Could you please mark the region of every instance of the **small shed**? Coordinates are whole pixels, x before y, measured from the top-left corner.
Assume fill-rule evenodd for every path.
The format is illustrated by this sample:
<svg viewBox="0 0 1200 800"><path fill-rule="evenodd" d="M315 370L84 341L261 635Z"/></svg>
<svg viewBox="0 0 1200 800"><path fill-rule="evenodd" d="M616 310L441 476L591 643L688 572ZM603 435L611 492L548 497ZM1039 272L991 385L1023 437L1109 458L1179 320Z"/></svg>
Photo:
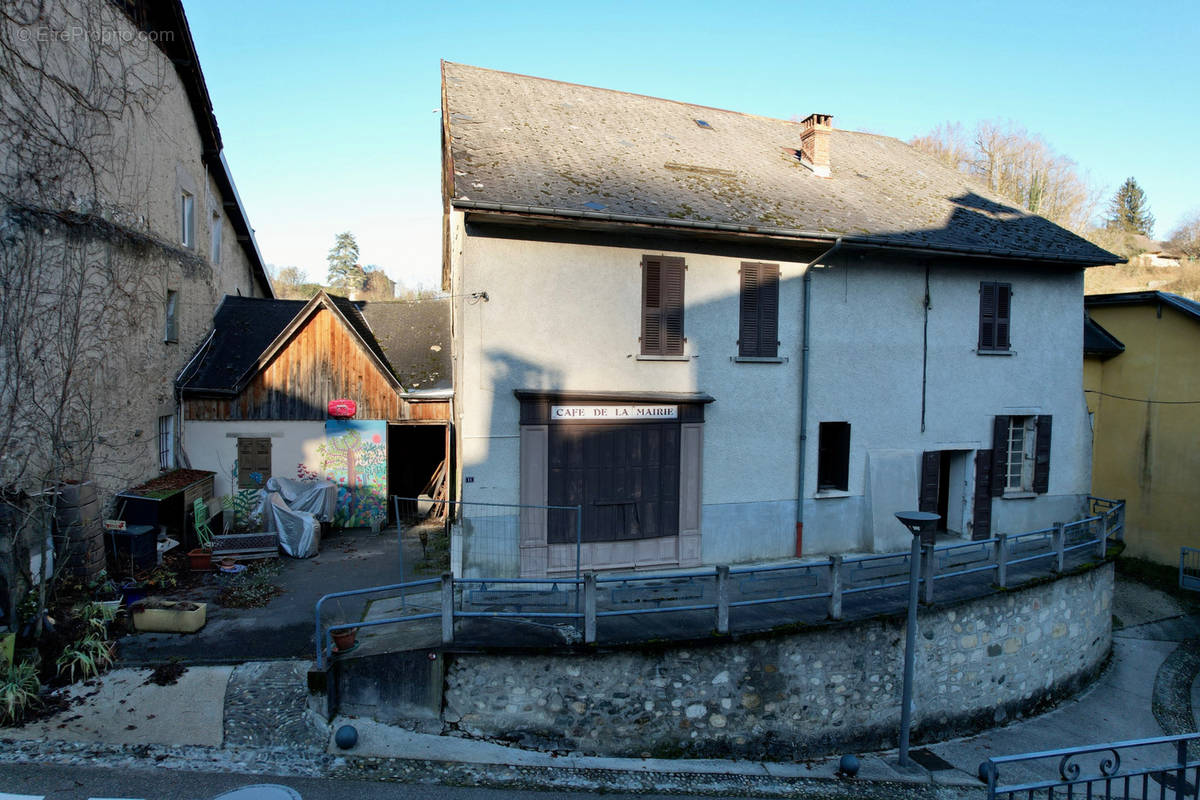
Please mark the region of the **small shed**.
<svg viewBox="0 0 1200 800"><path fill-rule="evenodd" d="M305 479L328 478L340 484L336 523L346 527L366 526L392 512L385 500L389 494L415 496L438 473L447 474L451 450L449 356L449 302L444 300L380 303L355 302L321 291L308 302L226 296L214 315L212 330L177 379L183 420L180 455L191 467L214 470L216 496L258 491L271 476ZM330 417L330 402L349 400L354 414Z"/></svg>

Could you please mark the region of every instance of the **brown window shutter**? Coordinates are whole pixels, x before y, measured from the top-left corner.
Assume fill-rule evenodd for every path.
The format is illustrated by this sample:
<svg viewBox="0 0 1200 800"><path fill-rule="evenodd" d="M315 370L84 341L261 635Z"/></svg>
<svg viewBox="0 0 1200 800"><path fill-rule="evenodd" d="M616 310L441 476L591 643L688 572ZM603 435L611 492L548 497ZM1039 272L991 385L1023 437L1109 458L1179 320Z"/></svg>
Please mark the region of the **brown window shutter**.
<svg viewBox="0 0 1200 800"><path fill-rule="evenodd" d="M1048 415L1039 415L1036 420L1035 459L1032 491L1043 495L1048 492L1050 461L1051 437L1052 417Z"/></svg>
<svg viewBox="0 0 1200 800"><path fill-rule="evenodd" d="M662 332L662 261L645 256L643 263L642 320L641 349L642 354L661 355L663 347Z"/></svg>
<svg viewBox="0 0 1200 800"><path fill-rule="evenodd" d="M1003 415L994 417L993 428L991 483L991 496L996 497L1003 495L1007 464L1009 416Z"/></svg>
<svg viewBox="0 0 1200 800"><path fill-rule="evenodd" d="M662 280L662 355L684 355L684 263L681 258L663 259Z"/></svg>
<svg viewBox="0 0 1200 800"><path fill-rule="evenodd" d="M972 536L973 541L990 538L991 532L991 516L992 494L991 490L993 473L993 450L980 450L976 452L975 465L975 482Z"/></svg>
<svg viewBox="0 0 1200 800"><path fill-rule="evenodd" d="M271 438L238 438L237 443L238 458L237 475L237 489L252 489L261 488L271 476ZM256 482L251 476L256 473L261 477L261 482Z"/></svg>
<svg viewBox="0 0 1200 800"><path fill-rule="evenodd" d="M980 287L979 324L978 349L983 350L991 350L996 348L995 334L996 310L996 290L997 284L993 282L981 282Z"/></svg>
<svg viewBox="0 0 1200 800"><path fill-rule="evenodd" d="M941 455L939 451L925 451L922 456L919 508L920 511L936 513L940 473L940 459Z"/></svg>
<svg viewBox="0 0 1200 800"><path fill-rule="evenodd" d="M996 310L995 349L1008 350L1010 346L1011 288L1011 284L996 284Z"/></svg>
<svg viewBox="0 0 1200 800"><path fill-rule="evenodd" d="M778 352L778 315L779 265L762 263L742 263L741 268L740 317L739 336L739 355L745 357L776 357Z"/></svg>
<svg viewBox="0 0 1200 800"><path fill-rule="evenodd" d="M759 325L759 288L761 273L761 265L756 263L742 263L740 275L740 292L739 309L740 313L739 336L739 355L745 357L759 357L760 330Z"/></svg>

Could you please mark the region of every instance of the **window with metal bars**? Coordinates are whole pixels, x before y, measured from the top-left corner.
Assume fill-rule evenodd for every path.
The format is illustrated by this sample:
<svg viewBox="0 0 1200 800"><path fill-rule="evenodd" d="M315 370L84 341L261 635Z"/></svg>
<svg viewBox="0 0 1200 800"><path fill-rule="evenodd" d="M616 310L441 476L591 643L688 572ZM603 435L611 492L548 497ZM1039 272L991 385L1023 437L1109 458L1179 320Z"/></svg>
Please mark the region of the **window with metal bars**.
<svg viewBox="0 0 1200 800"><path fill-rule="evenodd" d="M168 470L174 468L173 447L173 415L159 416L158 434L160 470Z"/></svg>
<svg viewBox="0 0 1200 800"><path fill-rule="evenodd" d="M678 356L684 355L684 280L685 264L683 258L646 255L642 259L643 277L642 302L641 355Z"/></svg>
<svg viewBox="0 0 1200 800"><path fill-rule="evenodd" d="M778 322L779 266L775 264L743 262L740 269L739 334L738 345L740 358L775 358L778 354Z"/></svg>

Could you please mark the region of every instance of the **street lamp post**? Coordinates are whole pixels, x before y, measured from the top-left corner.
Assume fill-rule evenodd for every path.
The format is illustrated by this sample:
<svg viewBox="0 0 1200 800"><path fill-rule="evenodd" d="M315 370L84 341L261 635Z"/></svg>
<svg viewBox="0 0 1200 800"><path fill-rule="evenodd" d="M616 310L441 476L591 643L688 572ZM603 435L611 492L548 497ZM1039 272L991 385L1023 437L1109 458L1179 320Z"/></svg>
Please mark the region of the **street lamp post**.
<svg viewBox="0 0 1200 800"><path fill-rule="evenodd" d="M931 512L908 511L896 512L895 516L912 534L910 561L909 596L903 678L900 741L899 739L899 766L906 768L910 766L908 751L911 723L912 691L916 638L920 550L920 533L925 526L940 519L940 515Z"/></svg>

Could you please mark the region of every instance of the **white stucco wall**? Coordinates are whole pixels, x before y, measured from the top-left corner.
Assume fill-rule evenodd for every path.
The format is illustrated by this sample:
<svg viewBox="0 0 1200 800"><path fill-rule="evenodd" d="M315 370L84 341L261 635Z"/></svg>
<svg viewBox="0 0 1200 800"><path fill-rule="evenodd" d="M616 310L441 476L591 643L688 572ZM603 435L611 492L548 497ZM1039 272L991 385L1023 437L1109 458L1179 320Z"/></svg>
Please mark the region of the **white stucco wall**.
<svg viewBox="0 0 1200 800"><path fill-rule="evenodd" d="M314 471L320 467L320 459L316 448L325 441L325 429L323 421L198 421L190 420L183 423L183 446L193 468L217 472L214 481L214 495L218 497L232 493L231 471L237 458L237 441L238 437L271 439L272 475L292 479L297 479L297 467L301 462Z"/></svg>
<svg viewBox="0 0 1200 800"><path fill-rule="evenodd" d="M794 556L799 442L800 344L804 263L768 259L468 236L460 212L451 218L452 289L459 300L455 314L455 365L463 500L519 503L519 407L513 389L704 392L716 398L705 410L702 496L703 561L711 564ZM991 448L992 420L996 414L1051 414L1054 419L1049 493L1032 499L994 501L993 531L1020 531L1075 517L1088 486L1089 439L1082 390L1082 275L940 267L931 269L926 429L920 430L924 266L856 258L814 271L808 436L804 493L804 553L905 549L908 537L891 516L896 502L915 509L921 452L938 449L970 451ZM685 362L639 361L642 254L676 255L685 258ZM779 364L737 363L739 263L765 260L780 264ZM979 281L999 280L1013 283L1013 356L976 355ZM849 490L816 497L818 426L820 421L852 423ZM870 451L887 451L912 467L885 473L874 493L896 535L877 519L866 483ZM973 451L968 470L955 465L955 479L974 485Z"/></svg>
<svg viewBox="0 0 1200 800"><path fill-rule="evenodd" d="M873 515L868 505L868 451L889 449L910 452L913 469L902 479L911 483L911 508L916 506L921 452L928 450L975 450L992 448L992 421L995 415L1053 415L1049 493L1024 499L997 498L993 503L992 533L1017 532L1077 518L1090 483L1090 435L1082 389L1082 272L1055 273L968 266L930 267L925 429L921 431L923 309L925 269L917 265L852 257L813 272L809 434L805 482L805 550L830 552L849 547L871 550L872 537L904 544L907 534L891 517L894 507ZM1011 356L976 354L980 281L1004 281L1012 284ZM848 492L816 494L818 423L843 420L852 423ZM973 453L968 471L970 486L974 485ZM873 532L866 517L881 520Z"/></svg>

